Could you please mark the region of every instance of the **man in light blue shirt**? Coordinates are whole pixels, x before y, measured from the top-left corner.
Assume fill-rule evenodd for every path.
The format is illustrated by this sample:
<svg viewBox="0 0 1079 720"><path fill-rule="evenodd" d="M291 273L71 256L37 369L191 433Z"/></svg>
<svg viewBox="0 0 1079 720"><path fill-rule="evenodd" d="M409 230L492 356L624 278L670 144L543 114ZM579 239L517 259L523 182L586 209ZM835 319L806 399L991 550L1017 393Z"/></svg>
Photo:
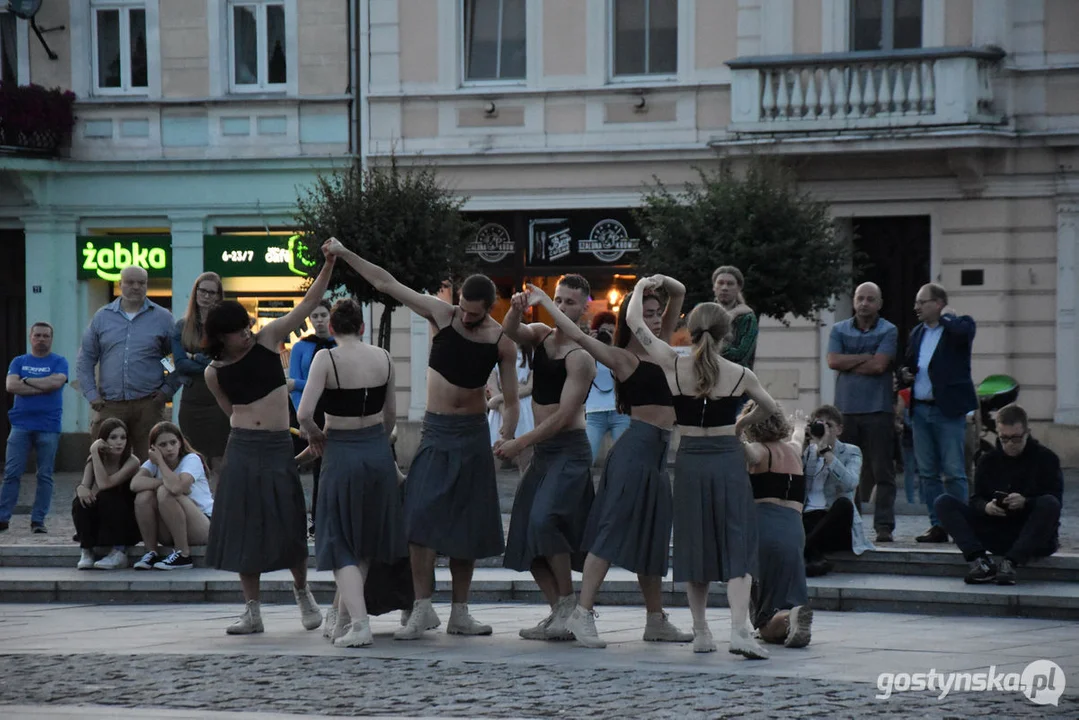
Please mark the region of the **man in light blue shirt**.
<svg viewBox="0 0 1079 720"><path fill-rule="evenodd" d="M894 507L896 491L894 457L894 424L892 371L897 351L897 327L879 315L882 304L881 289L873 283L863 283L855 290L854 305L855 317L837 323L831 330L827 357L829 368L838 371L835 404L845 418L842 442L859 446L864 460L861 467L859 495L864 503L876 487L874 523L877 542L892 542L895 523Z"/></svg>

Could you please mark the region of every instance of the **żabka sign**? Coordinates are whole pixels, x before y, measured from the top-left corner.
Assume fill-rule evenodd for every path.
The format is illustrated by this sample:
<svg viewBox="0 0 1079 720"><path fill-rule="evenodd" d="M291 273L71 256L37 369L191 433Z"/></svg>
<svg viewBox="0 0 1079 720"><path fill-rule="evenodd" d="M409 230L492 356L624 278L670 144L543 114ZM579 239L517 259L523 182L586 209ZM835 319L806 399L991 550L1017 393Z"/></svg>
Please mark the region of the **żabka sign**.
<svg viewBox="0 0 1079 720"><path fill-rule="evenodd" d="M137 266L145 269L150 277L171 277L171 236L79 236L78 241L77 275L79 279L98 279L118 283L123 269L130 266Z"/></svg>

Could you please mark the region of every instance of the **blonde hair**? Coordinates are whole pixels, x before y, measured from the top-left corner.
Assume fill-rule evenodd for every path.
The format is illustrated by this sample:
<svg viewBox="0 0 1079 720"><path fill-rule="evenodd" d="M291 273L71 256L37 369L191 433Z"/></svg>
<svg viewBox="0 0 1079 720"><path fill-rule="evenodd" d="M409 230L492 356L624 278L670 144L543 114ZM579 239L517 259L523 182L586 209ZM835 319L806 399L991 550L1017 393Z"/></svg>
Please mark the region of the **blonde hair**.
<svg viewBox="0 0 1079 720"><path fill-rule="evenodd" d="M730 330L730 316L719 304L712 302L705 302L697 305L690 314L687 320L687 325L693 344L694 367L697 377L696 397L705 397L711 394L719 380L720 370L720 354L723 342Z"/></svg>
<svg viewBox="0 0 1079 720"><path fill-rule="evenodd" d="M756 443L779 442L790 438L794 430L793 425L784 412L780 404L776 402L776 410L773 414L763 421L747 427L745 431L746 440ZM740 417L744 417L757 410L757 403L750 399L740 413Z"/></svg>
<svg viewBox="0 0 1079 720"><path fill-rule="evenodd" d="M187 307L183 320L183 329L181 335L181 342L185 350L193 353L202 351L202 340L203 332L202 321L196 299L198 288L201 283L208 280L215 282L218 290L217 302L221 302L224 298L222 278L215 272L203 272L196 279L192 288Z"/></svg>

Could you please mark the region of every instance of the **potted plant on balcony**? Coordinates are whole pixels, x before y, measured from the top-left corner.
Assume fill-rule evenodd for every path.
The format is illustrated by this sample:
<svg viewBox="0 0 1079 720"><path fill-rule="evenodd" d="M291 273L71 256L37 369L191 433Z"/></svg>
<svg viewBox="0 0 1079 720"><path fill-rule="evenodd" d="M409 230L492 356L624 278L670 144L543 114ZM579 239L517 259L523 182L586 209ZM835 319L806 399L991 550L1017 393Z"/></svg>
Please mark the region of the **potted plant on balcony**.
<svg viewBox="0 0 1079 720"><path fill-rule="evenodd" d="M68 141L75 122L74 109L75 94L58 88L49 89L38 85L18 85L5 83L0 86L0 146L13 147L47 153L55 153L59 147Z"/></svg>

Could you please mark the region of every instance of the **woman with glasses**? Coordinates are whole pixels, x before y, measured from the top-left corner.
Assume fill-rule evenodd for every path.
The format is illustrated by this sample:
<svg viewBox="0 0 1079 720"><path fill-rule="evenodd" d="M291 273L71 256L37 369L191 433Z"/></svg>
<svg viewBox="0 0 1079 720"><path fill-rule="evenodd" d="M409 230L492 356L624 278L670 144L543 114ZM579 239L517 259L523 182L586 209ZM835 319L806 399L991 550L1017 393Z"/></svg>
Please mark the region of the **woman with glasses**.
<svg viewBox="0 0 1079 720"><path fill-rule="evenodd" d="M210 309L223 300L223 286L219 274L206 272L198 276L191 293L185 315L175 325L172 337L172 346L175 371L182 379L184 388L179 408L179 425L191 445L208 460L211 472L215 475L221 464L230 431L229 420L206 385L204 372L211 359L203 352L201 345L205 322Z"/></svg>

